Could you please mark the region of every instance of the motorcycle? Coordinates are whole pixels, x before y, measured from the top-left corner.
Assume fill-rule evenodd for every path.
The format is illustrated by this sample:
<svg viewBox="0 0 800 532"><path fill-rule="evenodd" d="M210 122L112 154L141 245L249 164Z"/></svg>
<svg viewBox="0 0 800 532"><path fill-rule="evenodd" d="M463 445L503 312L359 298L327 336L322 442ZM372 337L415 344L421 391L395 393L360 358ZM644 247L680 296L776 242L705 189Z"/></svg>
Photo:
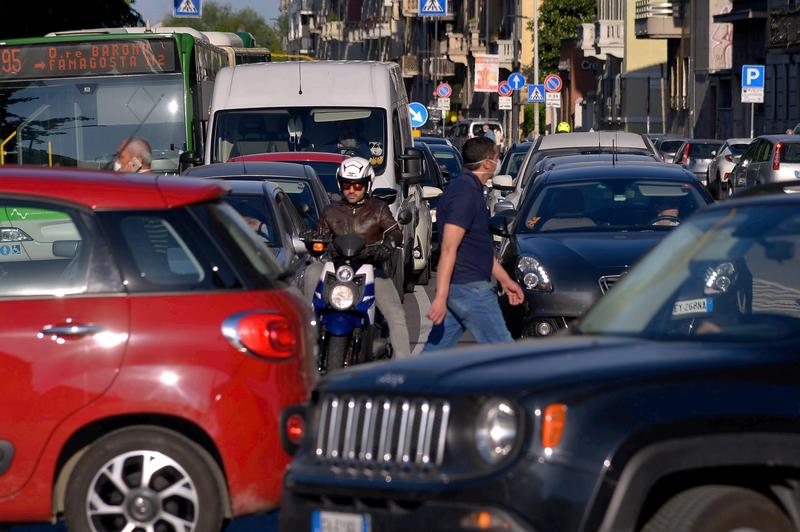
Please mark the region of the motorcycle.
<svg viewBox="0 0 800 532"><path fill-rule="evenodd" d="M391 359L392 347L389 339L388 326L376 308L374 281L375 277L374 266L368 261L370 248L362 237L355 235L340 235L331 242L319 236L305 238L312 255L319 257L326 253L322 271L313 296L312 302L319 329L318 369L322 375L329 370L335 370L374 360Z"/></svg>

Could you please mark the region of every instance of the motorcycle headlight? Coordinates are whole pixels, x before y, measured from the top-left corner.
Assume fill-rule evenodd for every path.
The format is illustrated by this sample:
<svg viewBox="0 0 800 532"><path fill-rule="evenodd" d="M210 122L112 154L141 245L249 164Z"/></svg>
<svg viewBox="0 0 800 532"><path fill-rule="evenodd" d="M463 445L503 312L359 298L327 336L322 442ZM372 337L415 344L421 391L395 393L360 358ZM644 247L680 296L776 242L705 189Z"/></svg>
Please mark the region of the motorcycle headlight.
<svg viewBox="0 0 800 532"><path fill-rule="evenodd" d="M354 275L354 270L349 265L344 265L339 267L336 271L336 277L338 281L345 282L349 282L353 279Z"/></svg>
<svg viewBox="0 0 800 532"><path fill-rule="evenodd" d="M333 287L330 296L330 302L332 306L338 310L344 310L349 308L353 305L354 299L354 291L350 286L342 284L338 284Z"/></svg>
<svg viewBox="0 0 800 532"><path fill-rule="evenodd" d="M496 464L511 453L517 438L518 430L518 417L515 409L510 402L502 400L491 400L484 405L476 419L476 436L475 440L478 453L488 464Z"/></svg>
<svg viewBox="0 0 800 532"><path fill-rule="evenodd" d="M13 227L8 228L4 228L0 229L0 242L11 242L30 241L34 240L30 236L20 229Z"/></svg>
<svg viewBox="0 0 800 532"><path fill-rule="evenodd" d="M704 292L706 295L715 294L719 294L727 292L736 280L736 270L733 264L729 262L725 262L714 268L710 268L706 271Z"/></svg>
<svg viewBox="0 0 800 532"><path fill-rule="evenodd" d="M520 256L517 262L516 269L517 281L526 289L535 291L548 292L552 292L552 285L548 274L540 262L535 257L529 256Z"/></svg>

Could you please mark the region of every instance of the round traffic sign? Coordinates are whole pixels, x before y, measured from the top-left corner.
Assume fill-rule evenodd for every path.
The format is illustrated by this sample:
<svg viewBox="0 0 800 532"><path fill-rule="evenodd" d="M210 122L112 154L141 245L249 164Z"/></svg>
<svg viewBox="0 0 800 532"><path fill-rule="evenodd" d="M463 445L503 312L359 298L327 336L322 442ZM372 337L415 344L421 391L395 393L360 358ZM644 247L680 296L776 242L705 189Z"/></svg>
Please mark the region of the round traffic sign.
<svg viewBox="0 0 800 532"><path fill-rule="evenodd" d="M515 72L510 74L507 81L513 90L521 90L525 84L525 79L523 75L519 72Z"/></svg>
<svg viewBox="0 0 800 532"><path fill-rule="evenodd" d="M446 83L442 83L437 86L436 91L436 95L442 98L449 98L452 93L452 89L450 85Z"/></svg>
<svg viewBox="0 0 800 532"><path fill-rule="evenodd" d="M556 74L551 74L546 77L544 81L545 89L548 92L559 92L562 87L562 79Z"/></svg>
<svg viewBox="0 0 800 532"><path fill-rule="evenodd" d="M512 86L510 85L508 81L502 81L498 87L498 93L502 96L509 96L512 94L513 90Z"/></svg>
<svg viewBox="0 0 800 532"><path fill-rule="evenodd" d="M428 119L428 111L426 107L422 103L416 102L412 102L408 104L408 109L412 128L416 128L420 127L426 123Z"/></svg>

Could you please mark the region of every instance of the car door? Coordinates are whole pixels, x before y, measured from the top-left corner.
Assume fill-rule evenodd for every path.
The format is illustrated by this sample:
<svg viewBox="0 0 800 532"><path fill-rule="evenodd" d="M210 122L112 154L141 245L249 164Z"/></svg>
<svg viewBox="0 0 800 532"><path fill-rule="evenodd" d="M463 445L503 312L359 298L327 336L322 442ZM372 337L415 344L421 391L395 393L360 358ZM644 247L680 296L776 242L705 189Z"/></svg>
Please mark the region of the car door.
<svg viewBox="0 0 800 532"><path fill-rule="evenodd" d="M97 227L95 217L84 211L44 201L24 201L0 197L0 317L0 367L4 376L0 400L0 489L0 497L8 496L20 489L28 480L50 435L66 418L91 404L107 390L117 376L128 344L129 328L129 302L107 243Z"/></svg>
<svg viewBox="0 0 800 532"><path fill-rule="evenodd" d="M282 191L278 190L275 196L276 209L281 220L281 224L286 232L285 238L288 260L284 267L294 272L296 279L302 274L301 269L304 269L306 253L300 249L299 240L301 233L305 231L305 224L287 194Z"/></svg>
<svg viewBox="0 0 800 532"><path fill-rule="evenodd" d="M767 169L771 169L771 165L767 164L768 160L771 158L772 146L771 142L762 138L753 162L748 169L748 182L751 186L767 182L764 174Z"/></svg>
<svg viewBox="0 0 800 532"><path fill-rule="evenodd" d="M747 186L747 172L758 147L758 141L754 141L747 147L732 171L730 182L734 188L743 187Z"/></svg>

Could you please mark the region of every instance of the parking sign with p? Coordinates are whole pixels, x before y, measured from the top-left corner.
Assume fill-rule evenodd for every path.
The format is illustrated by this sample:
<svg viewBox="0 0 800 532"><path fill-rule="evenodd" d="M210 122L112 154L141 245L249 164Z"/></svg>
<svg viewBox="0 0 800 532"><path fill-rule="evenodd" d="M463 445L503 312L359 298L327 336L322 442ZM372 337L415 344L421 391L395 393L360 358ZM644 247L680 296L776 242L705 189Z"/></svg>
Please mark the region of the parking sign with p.
<svg viewBox="0 0 800 532"><path fill-rule="evenodd" d="M747 88L764 88L764 65L743 65L742 70L742 87Z"/></svg>

